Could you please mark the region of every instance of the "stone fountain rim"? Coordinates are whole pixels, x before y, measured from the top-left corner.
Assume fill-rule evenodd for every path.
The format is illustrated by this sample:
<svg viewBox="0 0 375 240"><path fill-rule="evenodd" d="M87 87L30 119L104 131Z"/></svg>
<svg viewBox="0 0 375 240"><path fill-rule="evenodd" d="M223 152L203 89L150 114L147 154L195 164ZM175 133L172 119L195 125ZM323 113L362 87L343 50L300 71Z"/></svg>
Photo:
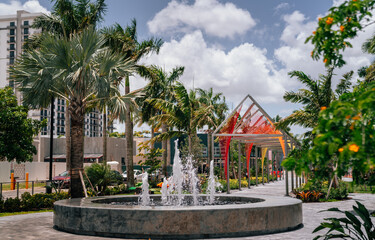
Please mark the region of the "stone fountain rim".
<svg viewBox="0 0 375 240"><path fill-rule="evenodd" d="M215 194L215 197L243 198L248 199L260 199L265 200L259 202L239 204L217 205L209 206L211 205L201 206L141 206L137 205L133 206L117 205L113 205L101 203L96 203L92 201L95 201L105 199L132 198L138 198L138 195L124 195L102 196L98 197L78 198L61 200L54 203L57 206L66 206L76 208L95 208L113 210L119 209L124 210L135 211L171 211L214 210L239 209L244 209L248 208L259 209L267 207L267 208L284 206L297 204L302 202L301 200L289 197L263 195L255 194L257 195L250 194L246 196L234 193L229 195L225 194ZM158 197L162 195L151 195L151 198L156 196ZM209 196L204 194L199 194L199 196Z"/></svg>

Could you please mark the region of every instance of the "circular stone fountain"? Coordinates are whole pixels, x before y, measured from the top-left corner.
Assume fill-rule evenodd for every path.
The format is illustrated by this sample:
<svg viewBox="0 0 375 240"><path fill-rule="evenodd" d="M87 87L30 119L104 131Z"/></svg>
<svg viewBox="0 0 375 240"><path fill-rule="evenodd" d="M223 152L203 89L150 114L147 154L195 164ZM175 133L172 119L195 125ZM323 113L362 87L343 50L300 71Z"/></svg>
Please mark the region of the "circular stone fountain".
<svg viewBox="0 0 375 240"><path fill-rule="evenodd" d="M236 237L274 233L297 229L302 226L302 205L300 200L286 197L257 196L256 198L237 195L216 195L216 200L230 202L225 205L185 206L146 206L121 204L125 202L138 202L138 196L113 196L63 200L56 202L54 208L54 225L56 229L78 234L132 238L167 238L171 239L182 238L203 238L226 237ZM159 201L162 196L151 196L151 200ZM208 196L199 195L198 198L205 198ZM119 204L110 204L114 202Z"/></svg>

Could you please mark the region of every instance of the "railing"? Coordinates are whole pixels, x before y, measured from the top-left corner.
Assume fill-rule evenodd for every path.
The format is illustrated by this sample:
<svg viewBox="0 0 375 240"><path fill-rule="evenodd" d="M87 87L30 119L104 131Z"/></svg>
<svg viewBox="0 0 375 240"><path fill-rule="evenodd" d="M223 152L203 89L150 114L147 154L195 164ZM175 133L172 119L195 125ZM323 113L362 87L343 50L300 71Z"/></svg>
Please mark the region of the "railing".
<svg viewBox="0 0 375 240"><path fill-rule="evenodd" d="M18 197L19 199L19 183L21 182L25 182L26 184L26 189L29 189L28 186L29 183L31 182L31 195L35 194L34 193L34 185L35 181L16 181L18 182L1 182L0 185L0 199L4 198L3 197L3 184L13 184L16 186L11 187L11 190L16 190L17 199ZM13 187L16 189L12 189Z"/></svg>

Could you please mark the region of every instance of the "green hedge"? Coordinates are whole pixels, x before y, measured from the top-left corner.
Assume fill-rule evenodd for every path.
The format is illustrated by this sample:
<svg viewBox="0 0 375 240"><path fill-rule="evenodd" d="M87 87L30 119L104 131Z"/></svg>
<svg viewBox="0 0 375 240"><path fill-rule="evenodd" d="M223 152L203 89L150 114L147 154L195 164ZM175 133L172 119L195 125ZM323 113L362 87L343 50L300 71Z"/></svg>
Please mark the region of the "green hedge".
<svg viewBox="0 0 375 240"><path fill-rule="evenodd" d="M32 195L28 192L26 192L21 195L21 198L8 198L5 200L0 199L0 212L11 212L28 211L44 209L52 209L54 202L60 200L70 198L69 194L65 192L47 194L49 193L40 193Z"/></svg>

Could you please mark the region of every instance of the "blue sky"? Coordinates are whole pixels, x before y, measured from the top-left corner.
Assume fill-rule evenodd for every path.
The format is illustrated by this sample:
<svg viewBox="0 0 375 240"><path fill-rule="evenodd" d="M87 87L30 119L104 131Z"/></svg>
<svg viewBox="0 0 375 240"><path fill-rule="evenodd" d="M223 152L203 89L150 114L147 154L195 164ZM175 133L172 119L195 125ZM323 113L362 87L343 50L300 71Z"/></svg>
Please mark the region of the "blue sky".
<svg viewBox="0 0 375 240"><path fill-rule="evenodd" d="M231 106L236 106L241 99L247 94L251 94L264 108L272 117L276 115L286 116L299 107L295 104L285 103L282 97L285 91L298 90L301 86L296 79L290 79L287 73L293 70L300 70L316 78L325 71L324 63L313 61L310 57L312 46L304 43L306 37L310 35L316 26L317 18L325 14L329 8L342 2L341 0L316 0L312 1L302 0L265 0L261 1L245 0L230 1L218 0L191 0L187 1L175 0L171 1L163 0L107 0L108 9L102 26L108 26L117 22L123 25L128 25L133 17L137 20L139 39L154 37L162 38L165 42L159 54L149 56L142 61L146 64L157 64L168 70L179 65L185 66L185 74L180 80L189 87L212 88L217 92L223 92ZM364 40L370 37L375 30L375 26L370 26L355 39L351 41L354 47L345 52L344 58L347 62L346 66L335 71L336 75L335 85L342 74L351 70L355 71L361 67L369 64L373 60L371 56L363 54L360 47ZM17 9L22 8L29 11L48 11L52 8L49 0L32 0L14 1L1 0L0 5L0 14L9 14ZM146 82L138 77L133 77L131 85L132 90L144 86ZM302 129L292 128L296 133L300 133Z"/></svg>

